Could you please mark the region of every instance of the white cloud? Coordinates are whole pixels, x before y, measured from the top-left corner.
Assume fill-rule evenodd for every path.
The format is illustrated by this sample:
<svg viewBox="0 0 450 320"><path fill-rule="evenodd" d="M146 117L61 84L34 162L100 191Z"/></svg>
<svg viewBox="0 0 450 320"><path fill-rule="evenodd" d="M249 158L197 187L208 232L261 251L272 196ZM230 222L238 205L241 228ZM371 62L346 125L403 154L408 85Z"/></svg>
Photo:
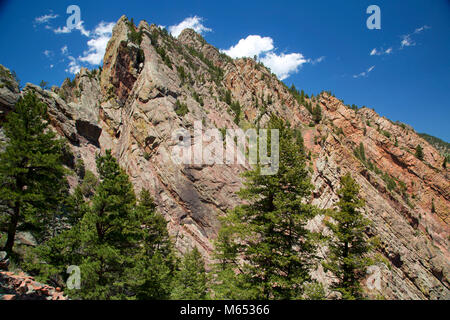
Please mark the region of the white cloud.
<svg viewBox="0 0 450 320"><path fill-rule="evenodd" d="M416 43L411 39L411 35L404 35L402 40L401 43L401 48L412 46L415 46Z"/></svg>
<svg viewBox="0 0 450 320"><path fill-rule="evenodd" d="M68 55L70 61L68 67L65 71L74 74L78 73L83 65L87 64L94 66L101 64L103 58L106 50L107 45L112 35L112 33L115 23L102 21L91 31L84 29L81 22L76 29L77 29L84 35L90 38L87 42L87 50L84 51L82 55L77 58ZM54 30L55 33L69 33L73 30L70 30L66 27ZM66 56L69 54L68 46L66 45L61 48L62 55Z"/></svg>
<svg viewBox="0 0 450 320"><path fill-rule="evenodd" d="M34 22L38 24L45 24L52 20L57 18L60 15L50 13L50 14L45 15L38 17L35 18Z"/></svg>
<svg viewBox="0 0 450 320"><path fill-rule="evenodd" d="M353 78L367 77L368 76L370 72L374 70L375 66L373 66L369 67L366 71L359 73L361 74L353 75Z"/></svg>
<svg viewBox="0 0 450 320"><path fill-rule="evenodd" d="M72 32L72 30L76 30L80 31L81 34L87 37L91 36L90 35L90 31L86 30L83 25L84 23L84 21L80 21L75 28L71 29L70 30L67 26L61 27L63 28L59 27L58 28L53 30L55 34L67 34Z"/></svg>
<svg viewBox="0 0 450 320"><path fill-rule="evenodd" d="M107 23L103 21L99 23L95 29L94 32L97 36L102 36L107 35L111 36L115 23L113 22Z"/></svg>
<svg viewBox="0 0 450 320"><path fill-rule="evenodd" d="M196 16L192 17L189 17L183 20L183 21L176 25L169 26L168 30L174 37L178 37L184 29L190 28L194 30L196 32L200 34L204 34L202 33L213 31L209 28L205 27L202 23L204 19L200 17Z"/></svg>
<svg viewBox="0 0 450 320"><path fill-rule="evenodd" d="M308 59L308 61L307 62L312 64L313 65L314 65L321 62L325 59L325 56L322 56L316 59Z"/></svg>
<svg viewBox="0 0 450 320"><path fill-rule="evenodd" d="M296 73L301 65L308 62L302 54L298 53L284 54L278 55L273 52L268 52L263 58L259 59L268 67L282 80L288 78L292 73Z"/></svg>
<svg viewBox="0 0 450 320"><path fill-rule="evenodd" d="M102 22L98 24L93 33L96 36L87 42L88 50L84 52L82 56L77 59L82 62L86 62L92 65L99 65L103 59L106 49L107 44L111 37L113 28L115 24L111 23Z"/></svg>
<svg viewBox="0 0 450 320"><path fill-rule="evenodd" d="M81 66L75 58L71 56L67 57L69 58L70 62L67 69L65 71L70 73L73 74L77 74L81 70Z"/></svg>
<svg viewBox="0 0 450 320"><path fill-rule="evenodd" d="M392 47L389 48L385 50L383 49L378 49L374 48L370 53L370 56L378 55L378 56L380 55L391 54L393 50Z"/></svg>
<svg viewBox="0 0 450 320"><path fill-rule="evenodd" d="M274 49L273 39L269 37L262 37L258 35L249 35L248 37L239 41L236 45L231 47L227 50L222 51L233 58L247 57L251 57L258 56L263 53L270 51Z"/></svg>
<svg viewBox="0 0 450 320"><path fill-rule="evenodd" d="M423 31L432 28L429 26L425 25L423 26L418 28L417 27L413 33L407 34L402 36L401 47L402 48L416 45L416 43L412 37L412 36L423 32Z"/></svg>
<svg viewBox="0 0 450 320"><path fill-rule="evenodd" d="M63 34L72 32L71 31L71 29L70 29L65 26L63 28L59 27L58 28L53 30L55 32L53 33L59 34Z"/></svg>
<svg viewBox="0 0 450 320"><path fill-rule="evenodd" d="M432 28L429 26L425 25L421 27L415 29L414 34L415 34L419 33L423 31Z"/></svg>
<svg viewBox="0 0 450 320"><path fill-rule="evenodd" d="M250 35L243 39L242 39L235 45L226 50L220 50L224 53L233 58L249 57L253 58L254 56L266 66L282 80L286 79L294 73L297 73L303 64L308 63L314 65L323 61L326 57L322 56L316 59L306 59L303 54L299 53L279 54L275 53L274 40L269 37L262 37L259 35Z"/></svg>
<svg viewBox="0 0 450 320"><path fill-rule="evenodd" d="M53 52L50 50L46 50L42 53L48 58L51 58L49 57L53 56Z"/></svg>

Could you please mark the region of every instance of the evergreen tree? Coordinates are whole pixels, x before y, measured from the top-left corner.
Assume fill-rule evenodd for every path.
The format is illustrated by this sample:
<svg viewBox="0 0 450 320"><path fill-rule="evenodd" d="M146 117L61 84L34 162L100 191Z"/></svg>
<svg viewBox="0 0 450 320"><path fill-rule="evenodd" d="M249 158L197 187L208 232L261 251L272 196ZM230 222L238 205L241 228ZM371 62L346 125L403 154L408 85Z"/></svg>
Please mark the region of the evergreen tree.
<svg viewBox="0 0 450 320"><path fill-rule="evenodd" d="M415 156L420 160L423 160L424 159L424 155L422 146L420 145L419 144L416 148Z"/></svg>
<svg viewBox="0 0 450 320"><path fill-rule="evenodd" d="M135 218L140 222L141 228L139 237L142 244L135 257L135 265L129 270L130 280L128 284L129 290L135 294L135 298L140 300L157 299L168 299L172 290L172 281L176 263L174 253L173 246L167 230L167 223L162 215L156 211L156 206L147 190L142 190L140 197L140 201L135 211Z"/></svg>
<svg viewBox="0 0 450 320"><path fill-rule="evenodd" d="M179 268L175 274L174 281L174 287L171 296L172 299L177 300L203 300L207 298L207 277L202 256L196 247L193 250L185 254Z"/></svg>
<svg viewBox="0 0 450 320"><path fill-rule="evenodd" d="M25 267L28 272L39 275L39 279L63 286L67 277L66 268L71 265L79 265L81 270L81 290L65 290L73 298L110 300L108 299L168 299L172 290L173 276L176 264L172 243L167 230L164 218L156 211L156 207L148 191L142 191L137 206L134 192L128 177L108 150L105 156L97 158L97 167L100 177L100 181L90 202L86 204L80 188L76 188L71 200L72 219L73 227L62 232L38 247L30 254Z"/></svg>
<svg viewBox="0 0 450 320"><path fill-rule="evenodd" d="M292 130L286 127L282 120L272 117L269 123L269 129L278 129L280 138L279 143L280 151L279 172L271 176L261 175L261 168L258 164L255 169L244 173L246 179L245 186L239 193L240 197L248 203L237 207L222 220L222 227L216 245L215 256L218 262L215 266L216 275L215 294L218 298L237 299L291 299L300 298L303 293L303 283L309 279L308 271L312 264L314 247L310 232L305 229L305 223L315 215L315 208L307 203L307 199L311 196L312 188L305 163L306 159L301 139L296 139Z"/></svg>
<svg viewBox="0 0 450 320"><path fill-rule="evenodd" d="M48 82L43 80L42 79L39 85L43 90L47 90L49 89L48 84Z"/></svg>
<svg viewBox="0 0 450 320"><path fill-rule="evenodd" d="M316 107L312 109L313 120L316 124L320 123L322 119L322 111L320 105L316 105Z"/></svg>
<svg viewBox="0 0 450 320"><path fill-rule="evenodd" d="M364 201L358 197L360 187L348 173L341 180L342 187L338 192L340 200L337 204L339 210L331 210L330 215L334 222L326 221L326 226L332 230L334 237L329 245L330 252L327 261L323 263L325 269L330 271L336 276L337 281L333 286L334 289L342 294L343 299L357 299L362 297L362 292L359 281L365 276L368 259L365 256L372 250L369 242L365 239L364 232L369 223L363 216L359 209L364 206Z"/></svg>
<svg viewBox="0 0 450 320"><path fill-rule="evenodd" d="M4 152L0 154L0 201L10 209L0 214L9 216L3 217L0 221L6 221L2 228L7 230L7 239L4 249L7 253L12 253L17 229L19 225L26 224L39 231L45 230L53 211L57 209L58 205L67 193L67 185L64 177L65 173L62 163L62 141L56 140L55 135L48 127L47 112L46 105L39 100L34 93L29 92L17 103L13 111L8 114L7 119L3 127L8 143Z"/></svg>
<svg viewBox="0 0 450 320"><path fill-rule="evenodd" d="M82 280L81 289L73 293L85 299L105 299L124 298L128 296L124 289L127 278L126 270L132 266L137 246L139 226L138 221L134 219L132 210L136 202L135 196L132 185L127 175L119 166L109 150L105 156L97 157L97 168L99 173L100 181L90 207L81 221L80 230L82 253L82 261L80 265Z"/></svg>

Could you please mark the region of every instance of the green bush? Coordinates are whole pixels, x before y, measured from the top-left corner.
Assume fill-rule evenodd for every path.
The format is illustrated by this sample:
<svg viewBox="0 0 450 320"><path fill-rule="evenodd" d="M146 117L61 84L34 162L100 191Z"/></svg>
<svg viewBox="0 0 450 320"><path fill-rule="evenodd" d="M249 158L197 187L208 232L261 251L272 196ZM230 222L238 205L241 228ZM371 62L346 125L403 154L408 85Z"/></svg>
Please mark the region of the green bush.
<svg viewBox="0 0 450 320"><path fill-rule="evenodd" d="M186 103L181 103L178 99L175 105L175 111L178 116L182 117L186 115L189 111L189 110Z"/></svg>

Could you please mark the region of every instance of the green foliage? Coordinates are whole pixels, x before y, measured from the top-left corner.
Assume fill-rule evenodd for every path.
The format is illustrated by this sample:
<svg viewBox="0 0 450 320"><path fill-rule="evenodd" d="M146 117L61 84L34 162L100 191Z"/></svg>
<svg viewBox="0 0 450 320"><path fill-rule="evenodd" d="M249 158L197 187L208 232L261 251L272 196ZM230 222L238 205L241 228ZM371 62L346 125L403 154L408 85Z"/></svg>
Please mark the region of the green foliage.
<svg viewBox="0 0 450 320"><path fill-rule="evenodd" d="M182 84L184 84L186 80L187 76L186 75L185 70L183 66L177 66L177 71L180 78L182 82Z"/></svg>
<svg viewBox="0 0 450 320"><path fill-rule="evenodd" d="M232 103L232 98L231 91L229 90L227 90L225 94L225 100L224 98L225 103L227 103L229 105L233 104Z"/></svg>
<svg viewBox="0 0 450 320"><path fill-rule="evenodd" d="M308 299L309 300L325 300L325 290L322 284L320 283L314 282L310 282L312 283L306 283L304 286L304 298Z"/></svg>
<svg viewBox="0 0 450 320"><path fill-rule="evenodd" d="M196 92L194 91L192 95L195 101L197 102L202 106L204 106L204 102L202 97Z"/></svg>
<svg viewBox="0 0 450 320"><path fill-rule="evenodd" d="M160 56L164 63L171 69L172 69L172 63L164 48L161 46L155 46L155 49Z"/></svg>
<svg viewBox="0 0 450 320"><path fill-rule="evenodd" d="M66 172L62 164L62 154L63 142L56 139L55 133L48 129L47 112L46 105L41 102L34 93L29 92L20 99L13 110L9 113L3 126L4 134L9 140L4 151L0 155L0 200L11 210L2 212L0 221L8 221L0 228L8 230L8 239L5 245L5 251L12 253L16 231L19 224L26 223L39 232L45 232L48 223L61 200L67 193L67 184L64 176Z"/></svg>
<svg viewBox="0 0 450 320"><path fill-rule="evenodd" d="M133 298L141 300L156 299L168 299L173 289L173 280L176 262L172 243L167 230L167 223L162 215L156 211L156 206L147 190L141 191L139 204L135 211L135 219L140 222L141 227L137 236L139 240L140 246L132 260L133 265L129 271L128 290L134 293Z"/></svg>
<svg viewBox="0 0 450 320"><path fill-rule="evenodd" d="M322 118L322 111L320 105L317 104L315 108L314 108L312 113L313 117L313 121L317 124L321 122Z"/></svg>
<svg viewBox="0 0 450 320"><path fill-rule="evenodd" d="M241 116L241 106L239 102L237 101L233 102L232 102L230 106L231 110L233 111L235 115L234 120L235 124L239 125Z"/></svg>
<svg viewBox="0 0 450 320"><path fill-rule="evenodd" d="M68 87L71 88L75 88L76 84L76 79L74 78L75 79L66 78L64 82L67 83Z"/></svg>
<svg viewBox="0 0 450 320"><path fill-rule="evenodd" d="M82 204L82 215L70 230L65 231L38 247L35 251L36 258L30 255L28 269L38 271L42 277L62 277L67 265L75 264L80 266L82 279L81 290L66 291L74 298L91 299L164 299L169 297L175 261L171 242L168 235L165 219L155 211L155 206L148 192L143 191L137 206L132 184L108 150L105 156L97 158L97 167L100 177L100 182L89 205ZM37 263L39 259L46 263Z"/></svg>
<svg viewBox="0 0 450 320"><path fill-rule="evenodd" d="M342 294L343 299L350 300L362 298L362 290L360 286L360 281L365 275L368 261L366 255L371 251L371 247L365 238L364 232L370 222L364 218L360 210L364 205L364 201L358 197L360 187L348 173L341 180L342 187L338 192L340 200L337 204L339 210L331 210L327 213L333 220L333 222L327 221L326 226L333 232L333 236L329 243L329 248L330 252L326 262L323 263L325 270L331 271L337 279L337 282L331 287Z"/></svg>
<svg viewBox="0 0 450 320"><path fill-rule="evenodd" d="M386 185L388 190L391 191L395 190L397 188L397 184L396 182L389 174L385 173L381 176Z"/></svg>
<svg viewBox="0 0 450 320"><path fill-rule="evenodd" d="M234 119L235 124L239 125L241 117L242 108L239 102L240 101L233 101L232 98L232 94L230 90L228 90L224 92L226 93L222 99L225 103L229 105L231 110L233 111L235 116ZM263 104L264 104L264 100L262 99L263 100Z"/></svg>
<svg viewBox="0 0 450 320"><path fill-rule="evenodd" d="M188 46L188 50L191 55L196 57L200 59L201 61L207 65L211 78L211 80L215 82L217 86L221 86L221 82L223 79L224 74L224 70L218 66L215 66L213 62L207 58L205 57L203 53L198 51L194 48Z"/></svg>
<svg viewBox="0 0 450 320"><path fill-rule="evenodd" d="M141 44L142 40L143 34L142 30L136 31L136 27L135 27L133 19L127 23L129 29L128 36L131 42L139 46Z"/></svg>
<svg viewBox="0 0 450 320"><path fill-rule="evenodd" d="M289 87L289 90L294 97L297 101L299 104L303 104L305 101L305 94L303 90L301 90L301 92L298 91L294 84L293 83L290 89Z"/></svg>
<svg viewBox="0 0 450 320"><path fill-rule="evenodd" d="M175 106L175 111L178 116L183 117L188 113L189 113L189 110L186 103L183 103L178 100L177 99Z"/></svg>
<svg viewBox="0 0 450 320"><path fill-rule="evenodd" d="M180 300L203 300L207 298L207 277L202 256L196 247L194 249L185 255L174 277L174 287L171 295L171 299Z"/></svg>
<svg viewBox="0 0 450 320"><path fill-rule="evenodd" d="M126 281L126 271L132 264L136 233L139 228L131 210L135 204L135 197L132 186L127 176L120 168L116 161L108 150L105 156L97 158L97 167L101 181L92 200L91 207L80 222L80 240L82 251L82 256L80 266L82 278L82 288L72 294L85 299L102 299L125 298L124 282Z"/></svg>
<svg viewBox="0 0 450 320"><path fill-rule="evenodd" d="M381 133L388 138L391 138L391 136L390 132L382 130Z"/></svg>
<svg viewBox="0 0 450 320"><path fill-rule="evenodd" d="M418 135L424 139L429 143L435 148L440 151L440 152L444 157L450 155L450 143L443 141L443 140L433 136L423 133L419 133Z"/></svg>
<svg viewBox="0 0 450 320"><path fill-rule="evenodd" d="M77 175L81 180L84 179L86 171L85 165L83 160L82 159L78 159L75 164L75 172Z"/></svg>
<svg viewBox="0 0 450 320"><path fill-rule="evenodd" d="M87 198L91 198L94 194L97 186L99 182L97 178L94 173L93 174L90 170L86 170L82 181L80 185L79 186L80 191L83 196Z"/></svg>
<svg viewBox="0 0 450 320"><path fill-rule="evenodd" d="M49 83L43 80L42 79L39 85L41 88L41 89L46 90L50 89L49 88L48 85Z"/></svg>
<svg viewBox="0 0 450 320"><path fill-rule="evenodd" d="M367 159L366 158L364 146L363 142L361 142L359 146L359 148L355 149L354 153L356 157L360 160L365 164Z"/></svg>
<svg viewBox="0 0 450 320"><path fill-rule="evenodd" d="M418 145L416 148L416 150L415 155L418 159L423 161L424 160L424 156L423 149L421 145Z"/></svg>
<svg viewBox="0 0 450 320"><path fill-rule="evenodd" d="M14 90L15 88L14 81L16 81L20 88L20 80L15 72L16 71L10 71L4 67L0 65L0 76L3 78L2 81L4 83L0 84L0 88L3 88L4 85L8 87L9 89Z"/></svg>
<svg viewBox="0 0 450 320"><path fill-rule="evenodd" d="M311 233L305 228L305 223L315 215L316 208L304 201L311 195L312 189L301 139L295 139L295 135L280 119L272 117L269 123L269 129L278 129L280 134L280 161L278 173L271 176L261 175L261 166L257 165L255 169L245 173L245 187L239 193L240 197L248 203L237 207L222 218L222 226L215 247L215 257L218 261L214 268L218 280L214 285L214 293L217 298L238 299L299 299L303 294L303 282L310 280L308 272L313 262L314 246Z"/></svg>
<svg viewBox="0 0 450 320"><path fill-rule="evenodd" d="M29 273L38 275L40 280L64 287L67 278L66 269L68 265L79 265L81 270L81 290L64 290L73 299L137 299L141 300L178 298L197 299L206 297L207 280L203 262L199 257L199 253L194 251L185 256L178 270L172 242L167 231L167 222L156 210L156 206L148 191L143 190L137 203L131 182L108 150L105 156L97 157L97 168L100 180L90 203L85 203L80 190L75 190L71 210L78 213L78 219L72 220L73 226L70 230L64 231L29 252L24 266Z"/></svg>

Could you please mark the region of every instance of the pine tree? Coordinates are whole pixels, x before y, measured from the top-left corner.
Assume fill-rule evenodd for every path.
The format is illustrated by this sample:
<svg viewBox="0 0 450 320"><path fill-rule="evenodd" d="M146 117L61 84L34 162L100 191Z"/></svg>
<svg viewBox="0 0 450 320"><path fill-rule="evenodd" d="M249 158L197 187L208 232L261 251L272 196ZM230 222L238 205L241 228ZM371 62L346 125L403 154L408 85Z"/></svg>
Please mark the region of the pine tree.
<svg viewBox="0 0 450 320"><path fill-rule="evenodd" d="M277 174L270 176L261 175L261 168L258 164L255 169L245 173L245 187L239 193L240 197L248 203L237 207L224 218L217 242L215 256L219 263L215 266L216 276L215 294L222 298L228 293L228 299L290 299L301 298L303 291L303 283L309 279L308 271L313 261L314 245L309 231L305 229L305 223L315 215L315 208L306 202L311 195L312 189L306 165L306 156L298 136L296 141L293 131L285 126L282 120L272 117L269 123L269 129L279 129L279 139L280 153L279 170Z"/></svg>
<svg viewBox="0 0 450 320"><path fill-rule="evenodd" d="M47 90L49 89L48 84L50 84L46 81L42 80L41 81L39 85L43 90Z"/></svg>
<svg viewBox="0 0 450 320"><path fill-rule="evenodd" d="M133 265L133 259L137 249L139 223L133 216L132 210L136 202L135 195L127 174L121 169L109 150L105 156L99 156L96 161L100 179L100 183L92 200L91 206L81 221L80 230L82 260L80 265L82 280L81 290L77 290L74 294L85 299L104 299L127 298L127 293L124 289L127 278L126 270Z"/></svg>
<svg viewBox="0 0 450 320"><path fill-rule="evenodd" d="M193 250L185 254L179 268L175 274L174 281L174 287L171 295L171 299L178 300L203 300L207 298L207 277L204 264L204 261L200 253L196 247Z"/></svg>
<svg viewBox="0 0 450 320"><path fill-rule="evenodd" d="M419 144L416 148L415 156L420 160L423 160L424 159L424 155L422 146L420 145Z"/></svg>
<svg viewBox="0 0 450 320"><path fill-rule="evenodd" d="M338 192L340 200L337 204L339 210L332 210L329 214L334 221L332 222L328 221L325 225L333 231L334 236L329 245L329 255L327 261L323 263L325 269L331 271L338 280L333 286L334 289L342 294L342 299L358 299L362 297L362 292L359 281L364 277L366 270L368 260L366 256L371 250L370 242L364 237L364 232L369 223L363 216L359 209L364 206L364 201L358 197L360 187L348 173L341 180L342 187Z"/></svg>
<svg viewBox="0 0 450 320"><path fill-rule="evenodd" d="M62 164L62 141L56 140L55 135L48 127L46 105L39 100L34 93L29 92L17 103L14 110L8 114L7 119L3 127L8 143L4 152L0 154L0 201L10 209L1 215L9 215L9 219L0 219L0 221L6 220L7 226L1 226L7 229L8 237L4 249L7 253L12 253L16 233L18 226L25 222L35 229L43 231L51 218L51 212L56 210L61 200L67 193L67 185L65 179L65 170Z"/></svg>
<svg viewBox="0 0 450 320"><path fill-rule="evenodd" d="M127 285L130 291L135 294L135 298L140 300L157 299L169 299L173 286L173 276L176 264L173 246L167 228L167 223L162 215L157 212L155 203L146 189L141 191L139 204L135 211L135 217L139 222L141 227L139 236L141 245L135 257L135 265L128 272L131 276Z"/></svg>
<svg viewBox="0 0 450 320"><path fill-rule="evenodd" d="M312 109L313 117L313 121L317 124L321 122L322 118L322 111L320 105L316 105L316 107Z"/></svg>
<svg viewBox="0 0 450 320"><path fill-rule="evenodd" d="M110 300L108 299L168 299L172 290L173 276L176 264L172 241L169 236L164 218L156 211L156 207L148 191L142 191L137 206L133 188L126 173L122 170L108 150L105 156L97 157L97 168L100 180L92 199L87 198L90 202L86 203L80 188L76 188L69 201L72 214L72 228L64 231L39 246L30 253L24 268L32 274L39 275L39 279L63 287L67 277L66 268L71 265L81 266L81 290L65 290L73 298Z"/></svg>

